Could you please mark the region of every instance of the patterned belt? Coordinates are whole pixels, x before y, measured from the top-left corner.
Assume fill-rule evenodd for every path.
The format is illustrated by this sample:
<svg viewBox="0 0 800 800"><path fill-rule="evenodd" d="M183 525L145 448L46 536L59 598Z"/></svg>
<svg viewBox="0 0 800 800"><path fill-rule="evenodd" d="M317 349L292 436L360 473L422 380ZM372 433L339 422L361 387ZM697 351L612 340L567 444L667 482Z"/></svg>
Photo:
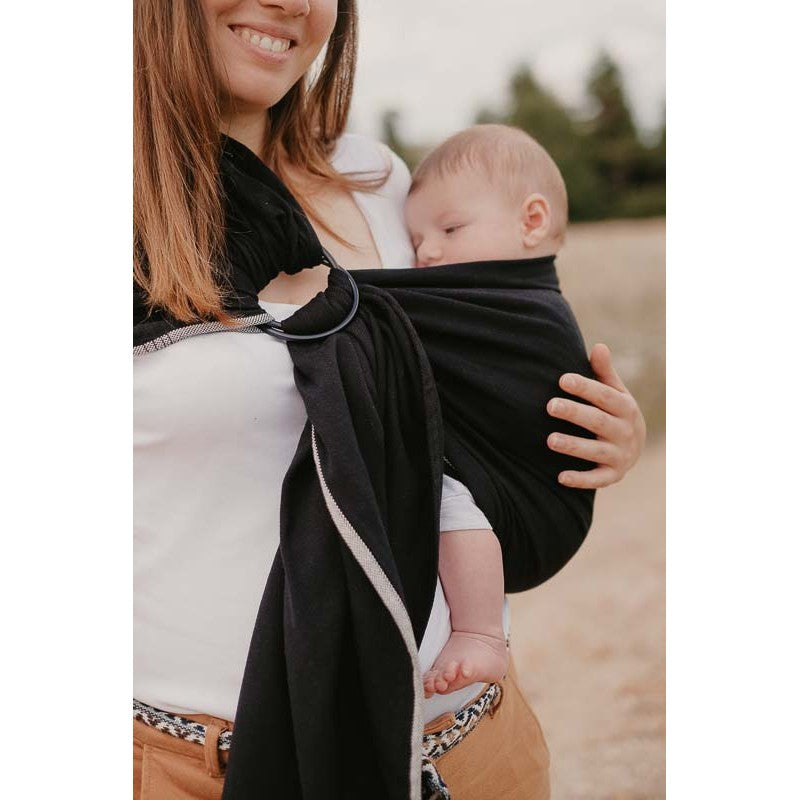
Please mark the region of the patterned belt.
<svg viewBox="0 0 800 800"><path fill-rule="evenodd" d="M462 741L478 724L487 713L492 714L502 694L500 686L494 683L489 685L475 701L458 712L452 725L441 731L423 735L422 784L422 800L451 800L451 795L434 762Z"/></svg>
<svg viewBox="0 0 800 800"><path fill-rule="evenodd" d="M182 740L199 744L205 746L206 732L206 726L202 724L176 714L157 709L134 699L133 704L133 718L148 726ZM229 750L231 745L232 730L224 730L219 736L218 749L222 751Z"/></svg>
<svg viewBox="0 0 800 800"><path fill-rule="evenodd" d="M439 758L461 742L478 724L486 713L490 713L501 697L501 688L496 684L490 684L474 702L460 710L455 716L453 724L441 731L423 735L422 788L422 800L450 800L450 794L434 763ZM204 745L206 737L206 726L181 716L157 709L134 699L133 704L133 718L149 726L182 740ZM218 747L220 751L230 750L233 731L225 730L220 734Z"/></svg>

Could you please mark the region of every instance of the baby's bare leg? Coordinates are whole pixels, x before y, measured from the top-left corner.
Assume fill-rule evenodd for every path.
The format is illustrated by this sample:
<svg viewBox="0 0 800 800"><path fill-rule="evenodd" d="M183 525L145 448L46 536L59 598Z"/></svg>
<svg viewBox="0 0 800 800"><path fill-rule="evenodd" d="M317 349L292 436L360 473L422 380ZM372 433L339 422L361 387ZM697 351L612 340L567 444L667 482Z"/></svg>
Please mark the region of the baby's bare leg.
<svg viewBox="0 0 800 800"><path fill-rule="evenodd" d="M499 541L490 529L441 532L440 538L439 573L450 609L452 634L431 669L424 676L425 694L430 697L433 693L450 693L478 681L492 682L502 679L506 673L508 658L502 620L504 589L502 557Z"/></svg>

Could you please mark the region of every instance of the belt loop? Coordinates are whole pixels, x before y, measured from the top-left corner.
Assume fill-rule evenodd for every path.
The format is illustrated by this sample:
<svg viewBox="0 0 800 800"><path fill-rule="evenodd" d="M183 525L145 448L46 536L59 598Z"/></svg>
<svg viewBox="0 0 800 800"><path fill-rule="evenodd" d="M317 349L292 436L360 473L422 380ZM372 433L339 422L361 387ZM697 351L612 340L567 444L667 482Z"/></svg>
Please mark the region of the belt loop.
<svg viewBox="0 0 800 800"><path fill-rule="evenodd" d="M218 746L219 742L219 736L224 728L215 720L209 723L206 727L204 750L205 763L208 774L213 777L221 777L223 773Z"/></svg>
<svg viewBox="0 0 800 800"><path fill-rule="evenodd" d="M497 692L488 710L489 718L494 718L502 703L504 696L505 679L501 684L496 684L497 688Z"/></svg>

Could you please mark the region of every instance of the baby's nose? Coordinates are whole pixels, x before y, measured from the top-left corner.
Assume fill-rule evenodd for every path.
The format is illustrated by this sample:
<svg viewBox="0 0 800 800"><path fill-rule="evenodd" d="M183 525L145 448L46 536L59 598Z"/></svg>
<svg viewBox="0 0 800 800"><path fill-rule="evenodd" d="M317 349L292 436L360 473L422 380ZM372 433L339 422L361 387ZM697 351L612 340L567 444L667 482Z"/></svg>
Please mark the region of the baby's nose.
<svg viewBox="0 0 800 800"><path fill-rule="evenodd" d="M438 245L424 243L417 249L417 260L420 267L430 266L441 260L442 256L441 249Z"/></svg>

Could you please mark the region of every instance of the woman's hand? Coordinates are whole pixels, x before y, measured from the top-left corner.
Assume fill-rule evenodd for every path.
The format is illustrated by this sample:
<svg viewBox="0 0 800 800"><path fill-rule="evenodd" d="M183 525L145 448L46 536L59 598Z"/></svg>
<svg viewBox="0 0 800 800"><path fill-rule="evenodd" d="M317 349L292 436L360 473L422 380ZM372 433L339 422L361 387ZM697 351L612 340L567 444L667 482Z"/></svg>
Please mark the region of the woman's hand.
<svg viewBox="0 0 800 800"><path fill-rule="evenodd" d="M596 434L596 440L555 433L548 437L547 443L552 450L597 463L596 468L585 471L563 471L557 478L562 485L578 488L601 488L619 481L636 462L642 452L646 433L645 421L637 403L612 366L609 348L603 344L595 344L590 355L591 366L598 380L592 380L576 374L569 373L561 376L559 384L564 391L587 401L591 406L557 397L549 401L547 409L551 416L571 422Z"/></svg>

